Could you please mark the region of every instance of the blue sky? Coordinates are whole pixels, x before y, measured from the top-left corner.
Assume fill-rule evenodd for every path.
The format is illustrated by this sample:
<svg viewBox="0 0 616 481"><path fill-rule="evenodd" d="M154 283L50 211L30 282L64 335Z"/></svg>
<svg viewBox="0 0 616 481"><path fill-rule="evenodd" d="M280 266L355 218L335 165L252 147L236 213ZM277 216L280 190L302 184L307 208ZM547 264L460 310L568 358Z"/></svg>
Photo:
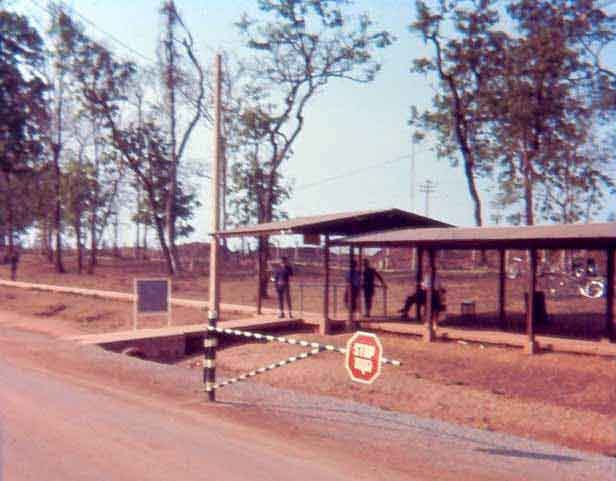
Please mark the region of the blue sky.
<svg viewBox="0 0 616 481"><path fill-rule="evenodd" d="M429 107L434 87L429 79L409 73L413 57L431 53L419 38L408 31L413 15L413 1L391 0L357 1L354 9L358 12L367 11L380 28L388 29L398 38L397 42L382 53L382 70L374 82L367 85L335 80L308 108L305 127L284 170L287 175L295 179L295 193L285 207L291 217L334 212L395 207L411 210L411 131L407 124L411 105ZM161 23L158 13L160 2L151 0L74 0L66 3L99 27L85 25L92 38L103 39L117 53L140 63L143 56L153 60ZM445 160L437 161L431 149L433 140L429 139L416 147L415 211L424 215L425 199L417 187L428 179L436 183L436 190L430 199L430 216L458 225L473 225L472 207L461 167L453 168ZM254 11L256 2L244 0L176 0L177 6L195 38L203 61L210 64L217 50L237 50L242 44L233 25L243 11ZM194 240L204 240L209 230L210 187L204 178L200 191L203 206L196 214ZM188 156L210 162L212 155L212 133L204 129L194 137ZM14 7L43 19L44 0L15 0ZM489 180L480 183L485 219L489 221ZM126 240L132 239L131 227L126 223ZM117 41L105 34L111 34Z"/></svg>

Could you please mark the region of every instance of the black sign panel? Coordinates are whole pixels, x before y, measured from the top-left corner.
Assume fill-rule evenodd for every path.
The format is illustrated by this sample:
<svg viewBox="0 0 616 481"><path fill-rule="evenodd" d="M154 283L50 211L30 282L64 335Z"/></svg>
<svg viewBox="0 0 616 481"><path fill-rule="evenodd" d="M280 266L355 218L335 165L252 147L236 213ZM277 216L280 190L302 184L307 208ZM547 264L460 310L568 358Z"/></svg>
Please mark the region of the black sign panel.
<svg viewBox="0 0 616 481"><path fill-rule="evenodd" d="M168 302L169 294L169 283L167 279L136 279L137 309L137 313L167 313L169 308Z"/></svg>

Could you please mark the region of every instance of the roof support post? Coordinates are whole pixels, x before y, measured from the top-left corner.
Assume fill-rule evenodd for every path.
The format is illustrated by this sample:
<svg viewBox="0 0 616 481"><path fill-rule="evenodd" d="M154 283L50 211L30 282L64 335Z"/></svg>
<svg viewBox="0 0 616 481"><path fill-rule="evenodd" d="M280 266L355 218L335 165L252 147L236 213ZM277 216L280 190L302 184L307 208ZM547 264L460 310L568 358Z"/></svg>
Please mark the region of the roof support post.
<svg viewBox="0 0 616 481"><path fill-rule="evenodd" d="M416 247L417 253L415 288L415 292L418 293L421 288L423 273L423 247ZM421 323L421 307L422 307L420 303L416 303L415 307L416 313L416 320Z"/></svg>
<svg viewBox="0 0 616 481"><path fill-rule="evenodd" d="M425 311L425 321L426 331L424 337L424 341L429 342L433 342L435 338L434 321L434 317L433 302L435 294L434 292L436 276L435 259L435 253L433 248L428 249L429 263L428 270L429 280L429 284L427 287L427 291Z"/></svg>
<svg viewBox="0 0 616 481"><path fill-rule="evenodd" d="M362 286L363 276L362 278L363 266L363 249L362 246L358 247L358 256L357 267L359 275L360 283L359 293L358 294L357 299L358 304L357 309L359 314L357 315L360 316L364 312L361 306L365 306L365 302L363 290L361 286Z"/></svg>
<svg viewBox="0 0 616 481"><path fill-rule="evenodd" d="M259 236L257 239L257 257L256 261L257 265L257 269L256 300L256 309L258 315L262 314L262 290L263 268L263 251L262 249L263 237Z"/></svg>
<svg viewBox="0 0 616 481"><path fill-rule="evenodd" d="M527 290L527 313L526 311L527 332L528 342L526 348L526 352L529 354L534 354L537 350L537 345L535 341L535 307L537 271L537 250L533 248L529 250L529 257L530 265Z"/></svg>
<svg viewBox="0 0 616 481"><path fill-rule="evenodd" d="M505 264L505 249L498 249L499 259L499 269L498 292L498 310L500 329L505 330L506 328L506 314L505 310L506 300L506 287Z"/></svg>
<svg viewBox="0 0 616 481"><path fill-rule="evenodd" d="M615 286L615 248L611 247L607 249L607 264L606 275L607 279L606 292L606 337L612 342L616 341L614 330L614 325L615 313L614 308Z"/></svg>
<svg viewBox="0 0 616 481"><path fill-rule="evenodd" d="M320 335L326 335L330 333L329 306L329 296L330 274L330 270L329 266L330 262L330 244L329 235L325 234L324 237L324 254L323 258L324 278L323 301L323 319L320 325Z"/></svg>
<svg viewBox="0 0 616 481"><path fill-rule="evenodd" d="M355 251L354 246L349 246L349 267L347 283L348 301L348 315L345 324L346 331L350 331L353 327L355 319L355 313L357 298L357 293L354 291L358 288L353 285L356 276Z"/></svg>

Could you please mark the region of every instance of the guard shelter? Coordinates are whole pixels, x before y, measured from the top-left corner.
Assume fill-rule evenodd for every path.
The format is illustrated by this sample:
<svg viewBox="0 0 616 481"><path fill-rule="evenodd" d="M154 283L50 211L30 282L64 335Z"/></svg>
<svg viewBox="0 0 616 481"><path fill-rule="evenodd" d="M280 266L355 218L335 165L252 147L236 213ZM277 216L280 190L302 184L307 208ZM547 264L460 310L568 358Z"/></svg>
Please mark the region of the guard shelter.
<svg viewBox="0 0 616 481"><path fill-rule="evenodd" d="M397 229L440 228L452 227L451 225L437 220L406 211L394 208L385 210L373 210L330 214L315 216L300 217L292 219L240 227L235 229L217 232L215 238L252 237L257 238L278 235L304 235L304 243L323 245L324 250L323 269L324 280L323 291L323 317L319 327L322 334L330 332L329 303L329 295L330 273L329 258L331 243L336 237L353 236L358 236L376 232ZM349 244L349 261L351 265L355 255L355 245ZM257 289L259 289L258 283L262 276L262 263L258 261ZM257 313L261 312L261 297L257 294ZM353 320L350 312L350 322Z"/></svg>
<svg viewBox="0 0 616 481"><path fill-rule="evenodd" d="M503 324L505 320L505 251L511 249L528 250L530 262L530 270L528 278L527 293L532 302L527 302L526 317L527 352L534 353L537 347L535 339L535 309L533 308L537 293L537 250L542 249L576 249L605 250L607 262L606 271L607 283L605 309L605 326L604 335L611 343L616 340L614 322L616 315L614 307L614 285L615 268L614 261L616 246L616 222L606 223L501 227L439 228L405 229L368 234L337 240L333 244L352 248L379 247L417 248L419 260L426 251L428 255L428 274L432 281L427 289L428 299L426 303L425 326L425 340L430 341L434 339L435 328L431 308L432 289L436 272L435 261L436 250L468 249L481 250L493 249L499 251L498 310L499 319ZM417 278L418 286L422 276L422 262L418 261Z"/></svg>

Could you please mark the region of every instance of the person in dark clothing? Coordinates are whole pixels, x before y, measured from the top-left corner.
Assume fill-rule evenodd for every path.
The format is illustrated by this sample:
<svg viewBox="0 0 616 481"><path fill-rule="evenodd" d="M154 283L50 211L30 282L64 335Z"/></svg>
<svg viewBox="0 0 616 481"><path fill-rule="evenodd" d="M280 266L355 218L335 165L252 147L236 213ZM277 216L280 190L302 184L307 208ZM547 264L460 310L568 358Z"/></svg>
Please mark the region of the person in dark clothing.
<svg viewBox="0 0 616 481"><path fill-rule="evenodd" d="M344 298L346 307L350 307L351 312L355 312L357 309L357 302L360 290L361 284L361 273L357 268L357 264L354 259L351 263L351 269L347 272L346 276L347 286Z"/></svg>
<svg viewBox="0 0 616 481"><path fill-rule="evenodd" d="M14 249L11 256L10 255L11 273L11 280L14 281L17 279L17 271L19 260L20 255L18 250Z"/></svg>
<svg viewBox="0 0 616 481"><path fill-rule="evenodd" d="M290 278L293 274L293 270L289 262L287 257L282 257L279 265L274 274L273 278L278 297L279 307L279 318L285 318L284 309L284 304L285 298L287 304L289 317L292 318L292 309L290 291Z"/></svg>
<svg viewBox="0 0 616 481"><path fill-rule="evenodd" d="M402 320L408 320L408 314L410 310L413 305L424 306L426 301L427 294L425 289L421 285L412 296L407 296L403 307L400 311Z"/></svg>
<svg viewBox="0 0 616 481"><path fill-rule="evenodd" d="M383 288L387 287L385 282L380 274L372 267L371 267L368 259L364 259L363 266L363 280L362 285L364 296L365 317L370 317L372 306L375 289L375 279L378 279Z"/></svg>
<svg viewBox="0 0 616 481"><path fill-rule="evenodd" d="M429 279L424 278L424 280L417 290L412 296L408 296L405 300L404 306L400 311L402 320L408 320L408 313L413 305L418 305L420 308L425 306L427 299L427 291L426 287L429 283ZM432 308L434 312L439 312L444 309L443 298L445 290L441 287L437 277L434 287L432 301Z"/></svg>

